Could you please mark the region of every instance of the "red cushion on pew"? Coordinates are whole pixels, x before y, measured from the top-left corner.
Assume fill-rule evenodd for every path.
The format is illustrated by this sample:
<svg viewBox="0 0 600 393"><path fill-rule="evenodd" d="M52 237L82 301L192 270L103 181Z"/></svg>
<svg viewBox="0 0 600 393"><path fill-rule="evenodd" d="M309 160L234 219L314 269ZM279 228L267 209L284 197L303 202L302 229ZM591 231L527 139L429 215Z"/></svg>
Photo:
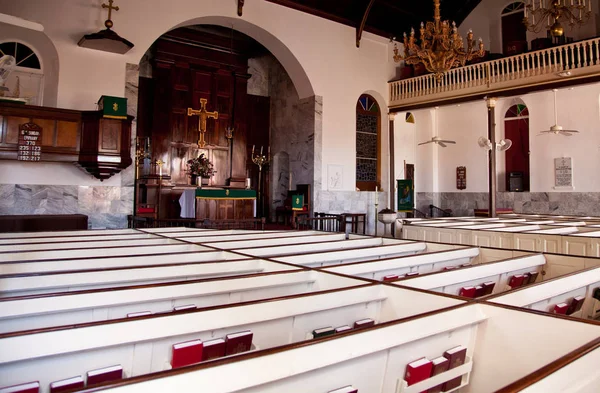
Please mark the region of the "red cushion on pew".
<svg viewBox="0 0 600 393"><path fill-rule="evenodd" d="M155 212L155 208L149 207L139 207L137 211L139 213L153 213Z"/></svg>

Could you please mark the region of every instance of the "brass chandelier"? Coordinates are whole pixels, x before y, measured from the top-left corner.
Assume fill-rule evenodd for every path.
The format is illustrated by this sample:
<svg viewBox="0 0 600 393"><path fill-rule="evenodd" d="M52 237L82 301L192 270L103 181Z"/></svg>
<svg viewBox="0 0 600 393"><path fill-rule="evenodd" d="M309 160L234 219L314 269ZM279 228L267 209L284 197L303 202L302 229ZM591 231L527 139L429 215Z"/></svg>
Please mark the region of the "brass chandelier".
<svg viewBox="0 0 600 393"><path fill-rule="evenodd" d="M586 23L589 19L592 13L591 4L591 0L526 0L523 22L529 31L537 32L541 31L543 25L548 30L553 37L560 37L565 33L561 21L568 24L572 28L576 25L580 26ZM530 14L531 20L529 18Z"/></svg>
<svg viewBox="0 0 600 393"><path fill-rule="evenodd" d="M454 67L463 66L470 60L485 55L484 45L480 37L478 46L473 38L473 32L469 30L466 41L466 48L461 36L458 32L455 22L441 21L440 12L440 0L434 0L434 22L429 21L425 24L421 22L419 44L416 39L414 29L411 29L410 37L404 32L404 55L400 55L396 43L393 50L395 63L403 60L408 64L417 64L422 63L429 72L433 73L438 83L442 81L444 74Z"/></svg>

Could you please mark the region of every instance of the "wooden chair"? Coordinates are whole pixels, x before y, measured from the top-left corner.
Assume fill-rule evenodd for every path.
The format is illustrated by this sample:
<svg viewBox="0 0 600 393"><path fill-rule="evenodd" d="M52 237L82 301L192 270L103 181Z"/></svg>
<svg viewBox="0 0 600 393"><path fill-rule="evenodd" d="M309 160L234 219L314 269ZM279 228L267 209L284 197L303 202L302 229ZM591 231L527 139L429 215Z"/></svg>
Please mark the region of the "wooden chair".
<svg viewBox="0 0 600 393"><path fill-rule="evenodd" d="M284 205L276 208L275 213L276 219L276 223L278 223L281 216L284 220L284 225L289 225L291 224L294 229L296 227L297 217L303 216L310 217L311 199L311 192L309 184L297 184L296 190L288 190L288 195L284 202ZM304 199L304 205L302 210L292 210L292 195L303 195Z"/></svg>

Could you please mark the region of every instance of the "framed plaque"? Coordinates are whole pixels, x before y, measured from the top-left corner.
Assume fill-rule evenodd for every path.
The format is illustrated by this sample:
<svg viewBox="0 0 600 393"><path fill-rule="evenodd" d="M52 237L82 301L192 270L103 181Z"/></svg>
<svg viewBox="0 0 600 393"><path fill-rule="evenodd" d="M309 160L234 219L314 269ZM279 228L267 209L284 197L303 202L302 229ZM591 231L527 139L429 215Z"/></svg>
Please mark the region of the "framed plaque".
<svg viewBox="0 0 600 393"><path fill-rule="evenodd" d="M17 159L20 161L41 161L42 148L41 146L42 140L42 128L34 123L26 123L19 126L18 147L18 154Z"/></svg>
<svg viewBox="0 0 600 393"><path fill-rule="evenodd" d="M460 190L463 190L467 188L466 166L458 166L456 170L456 188Z"/></svg>

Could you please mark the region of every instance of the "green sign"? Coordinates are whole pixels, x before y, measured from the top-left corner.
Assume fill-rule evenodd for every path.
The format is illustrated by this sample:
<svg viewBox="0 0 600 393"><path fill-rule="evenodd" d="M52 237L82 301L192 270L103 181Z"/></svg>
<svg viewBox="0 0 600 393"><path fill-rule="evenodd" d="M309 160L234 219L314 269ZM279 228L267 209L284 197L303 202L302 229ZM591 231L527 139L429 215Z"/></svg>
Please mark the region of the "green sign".
<svg viewBox="0 0 600 393"><path fill-rule="evenodd" d="M397 179L397 192L398 196L397 205L397 212L412 212L414 208L414 189L413 180L407 179Z"/></svg>
<svg viewBox="0 0 600 393"><path fill-rule="evenodd" d="M304 206L304 195L302 194L298 194L296 195L292 195L292 210L303 210Z"/></svg>
<svg viewBox="0 0 600 393"><path fill-rule="evenodd" d="M127 119L127 100L126 98L107 96L102 96L98 102L99 110L103 112L103 117L107 118L118 119Z"/></svg>

